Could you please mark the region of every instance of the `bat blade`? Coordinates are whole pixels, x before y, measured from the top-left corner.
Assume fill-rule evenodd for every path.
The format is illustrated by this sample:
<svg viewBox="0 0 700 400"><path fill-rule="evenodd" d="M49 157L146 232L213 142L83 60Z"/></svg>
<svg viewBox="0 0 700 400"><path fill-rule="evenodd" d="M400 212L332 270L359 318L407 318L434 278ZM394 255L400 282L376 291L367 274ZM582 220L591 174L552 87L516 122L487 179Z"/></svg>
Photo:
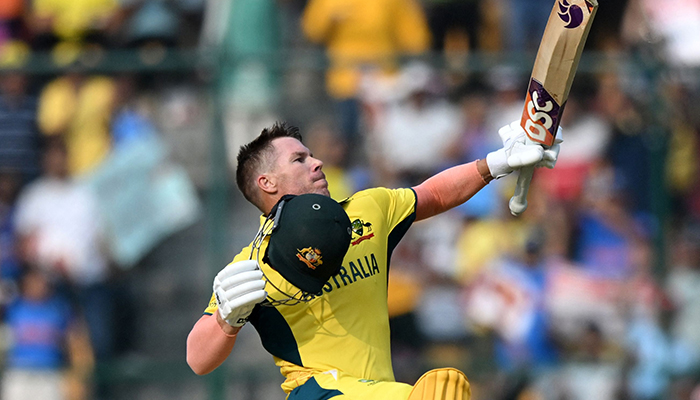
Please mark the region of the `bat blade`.
<svg viewBox="0 0 700 400"><path fill-rule="evenodd" d="M564 108L598 5L597 0L556 0L541 40L533 68L521 119L521 124L531 142L547 147L553 145ZM534 168L524 168L520 171L514 195L511 199L509 205L512 214L518 216L527 209L527 195Z"/></svg>

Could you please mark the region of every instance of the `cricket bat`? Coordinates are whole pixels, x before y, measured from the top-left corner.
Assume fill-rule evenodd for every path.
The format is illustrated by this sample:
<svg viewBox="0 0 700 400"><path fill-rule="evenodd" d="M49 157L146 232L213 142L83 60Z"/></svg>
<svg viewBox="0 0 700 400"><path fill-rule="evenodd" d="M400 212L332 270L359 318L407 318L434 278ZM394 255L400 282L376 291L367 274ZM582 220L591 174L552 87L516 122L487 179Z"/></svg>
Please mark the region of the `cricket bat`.
<svg viewBox="0 0 700 400"><path fill-rule="evenodd" d="M592 22L598 7L598 0L557 0L550 14L535 60L520 123L531 142L538 143L546 148L553 145L567 99ZM527 208L527 195L534 168L521 168L514 194L509 203L510 212L515 216L522 214Z"/></svg>

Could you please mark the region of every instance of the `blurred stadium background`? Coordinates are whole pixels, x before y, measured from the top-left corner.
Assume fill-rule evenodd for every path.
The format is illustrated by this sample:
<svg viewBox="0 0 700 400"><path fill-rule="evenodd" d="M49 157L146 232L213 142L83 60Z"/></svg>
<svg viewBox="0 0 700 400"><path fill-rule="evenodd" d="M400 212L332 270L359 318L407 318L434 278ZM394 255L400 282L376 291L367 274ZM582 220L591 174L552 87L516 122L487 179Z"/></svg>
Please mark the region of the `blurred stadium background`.
<svg viewBox="0 0 700 400"><path fill-rule="evenodd" d="M519 117L530 69L553 0L1 0L0 17L0 371L4 394L37 386L65 385L66 399L282 399L282 378L250 327L243 329L232 358L210 376L196 376L185 363L185 339L209 300L213 276L253 237L258 212L238 194L232 174L237 148L277 119L300 126L307 146L324 161L332 195L338 199L368 186L407 187L449 166L479 158L500 145L496 129ZM415 225L394 253L389 285L396 378L410 383L431 366L456 366L468 373L476 399L589 399L700 400L700 59L700 0L602 0L564 116L564 142L556 169L535 173L528 212L516 220L506 210L515 179L496 180L461 208Z"/></svg>

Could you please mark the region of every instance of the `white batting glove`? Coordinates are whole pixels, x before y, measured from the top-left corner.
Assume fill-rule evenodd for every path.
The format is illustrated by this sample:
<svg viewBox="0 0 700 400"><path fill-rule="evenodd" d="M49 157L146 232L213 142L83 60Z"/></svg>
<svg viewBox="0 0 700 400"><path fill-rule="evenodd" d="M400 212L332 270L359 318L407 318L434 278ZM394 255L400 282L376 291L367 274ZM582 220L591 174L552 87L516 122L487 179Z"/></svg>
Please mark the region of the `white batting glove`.
<svg viewBox="0 0 700 400"><path fill-rule="evenodd" d="M535 167L545 167L551 169L555 167L558 157L560 150L560 145L563 141L562 137L563 133L561 126L559 126L557 130L557 134L554 141L553 145L546 149L545 149L542 161L536 164Z"/></svg>
<svg viewBox="0 0 700 400"><path fill-rule="evenodd" d="M539 144L530 141L527 136L519 121L515 121L501 128L498 133L502 140L504 147L486 155L486 161L492 176L496 179L502 178L517 169L530 166L553 168L556 163L558 157L561 132L561 128L559 126L554 145L547 149Z"/></svg>
<svg viewBox="0 0 700 400"><path fill-rule="evenodd" d="M256 260L246 260L229 264L216 275L213 285L213 289L218 306L218 312L227 323L233 327L240 327L245 324L255 305L263 301L267 296L263 275Z"/></svg>

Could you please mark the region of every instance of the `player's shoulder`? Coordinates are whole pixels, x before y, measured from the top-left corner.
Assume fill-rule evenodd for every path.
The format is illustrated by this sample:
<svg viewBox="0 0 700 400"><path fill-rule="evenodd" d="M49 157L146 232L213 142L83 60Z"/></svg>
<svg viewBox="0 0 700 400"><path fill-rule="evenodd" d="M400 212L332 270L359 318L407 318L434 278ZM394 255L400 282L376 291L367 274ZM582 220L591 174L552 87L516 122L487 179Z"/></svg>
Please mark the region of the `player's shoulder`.
<svg viewBox="0 0 700 400"><path fill-rule="evenodd" d="M401 188L395 189L383 187L375 187L356 192L355 194L339 202L347 211L347 208L355 206L366 206L373 203L380 206L398 202L415 202L416 197L414 191L410 188Z"/></svg>
<svg viewBox="0 0 700 400"><path fill-rule="evenodd" d="M253 244L252 242L240 250L233 258L229 263L230 264L237 262L251 259L251 257L253 254Z"/></svg>
<svg viewBox="0 0 700 400"><path fill-rule="evenodd" d="M361 190L346 198L340 201L341 204L357 200L361 200L365 199L381 197L391 196L404 191L409 191L412 189L394 189L383 187L374 187L362 190Z"/></svg>

